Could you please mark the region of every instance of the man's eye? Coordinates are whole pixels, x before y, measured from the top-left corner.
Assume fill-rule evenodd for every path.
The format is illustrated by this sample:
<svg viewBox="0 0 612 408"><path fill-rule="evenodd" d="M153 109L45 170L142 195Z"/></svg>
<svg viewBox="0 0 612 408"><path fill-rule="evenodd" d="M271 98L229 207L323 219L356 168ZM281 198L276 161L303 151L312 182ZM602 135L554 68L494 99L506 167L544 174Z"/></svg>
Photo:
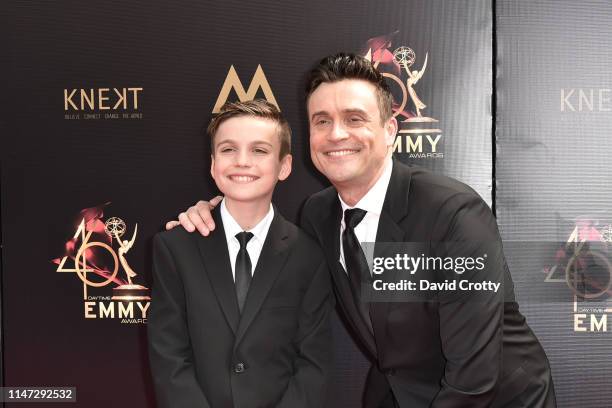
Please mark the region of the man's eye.
<svg viewBox="0 0 612 408"><path fill-rule="evenodd" d="M258 154L266 154L269 152L265 149L261 148L258 148L254 149L254 152Z"/></svg>
<svg viewBox="0 0 612 408"><path fill-rule="evenodd" d="M222 148L221 151L222 153L226 153L234 151L234 148L228 147L224 147L226 148Z"/></svg>
<svg viewBox="0 0 612 408"><path fill-rule="evenodd" d="M355 117L351 117L350 116L349 121L353 123L361 122L364 120L360 117L354 116Z"/></svg>
<svg viewBox="0 0 612 408"><path fill-rule="evenodd" d="M327 119L319 119L314 123L317 125L326 125L330 123L331 122Z"/></svg>

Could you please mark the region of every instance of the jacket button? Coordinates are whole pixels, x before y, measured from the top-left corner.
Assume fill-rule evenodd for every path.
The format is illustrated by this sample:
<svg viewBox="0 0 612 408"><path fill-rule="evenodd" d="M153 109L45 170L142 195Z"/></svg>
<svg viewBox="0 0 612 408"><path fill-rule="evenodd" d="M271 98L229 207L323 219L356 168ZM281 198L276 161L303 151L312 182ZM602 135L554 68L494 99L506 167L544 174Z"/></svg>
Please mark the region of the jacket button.
<svg viewBox="0 0 612 408"><path fill-rule="evenodd" d="M246 368L244 364L245 363L237 363L234 367L234 372L237 373L242 373L244 372Z"/></svg>

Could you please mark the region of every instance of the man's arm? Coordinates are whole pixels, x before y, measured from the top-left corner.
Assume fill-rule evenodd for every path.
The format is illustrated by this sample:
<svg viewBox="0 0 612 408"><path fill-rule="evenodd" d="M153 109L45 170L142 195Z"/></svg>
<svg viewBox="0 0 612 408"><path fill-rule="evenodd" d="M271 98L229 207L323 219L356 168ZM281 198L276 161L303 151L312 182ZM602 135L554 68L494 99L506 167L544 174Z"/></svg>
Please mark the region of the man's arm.
<svg viewBox="0 0 612 408"><path fill-rule="evenodd" d="M211 212L221 201L224 198L221 196L217 196L209 201L205 201L201 200L189 208L184 212L179 213L178 220L170 221L166 223L166 230L169 230L179 225L181 225L187 232L193 232L197 229L202 236L208 236L215 228L215 224Z"/></svg>
<svg viewBox="0 0 612 408"><path fill-rule="evenodd" d="M188 329L186 323L186 313L183 284L176 268L171 254L162 237L158 233L153 240L153 274L154 282L152 292L152 298L148 320L149 359L157 397L158 407L163 408L210 408L208 402L196 378L193 362L193 358Z"/></svg>
<svg viewBox="0 0 612 408"><path fill-rule="evenodd" d="M318 408L324 405L332 360L332 344L330 320L330 314L332 307L332 300L330 280L329 274L325 260L321 257L321 261L303 299L300 307L299 326L296 341L298 355L294 364L294 374L281 400L275 407L279 408Z"/></svg>
<svg viewBox="0 0 612 408"><path fill-rule="evenodd" d="M465 279L471 282L491 281L497 283L502 283L497 293L471 291L440 294L439 305L440 333L443 351L446 362L444 377L441 382L442 387L431 406L436 408L464 406L485 408L491 405L498 389L502 370L503 308L503 279L506 266L496 222L488 206L478 196L462 195L455 200L451 200L447 206L451 208L450 213L442 211L441 222L451 220L442 228L447 228L443 245L446 246L446 256L457 257L486 257L484 269L453 276L457 281Z"/></svg>

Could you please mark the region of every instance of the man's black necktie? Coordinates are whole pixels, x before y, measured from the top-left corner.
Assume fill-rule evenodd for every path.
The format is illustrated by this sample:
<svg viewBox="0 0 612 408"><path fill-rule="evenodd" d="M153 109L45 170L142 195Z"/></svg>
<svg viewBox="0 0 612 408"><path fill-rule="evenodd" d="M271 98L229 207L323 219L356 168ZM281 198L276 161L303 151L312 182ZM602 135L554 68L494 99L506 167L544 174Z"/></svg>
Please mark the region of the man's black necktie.
<svg viewBox="0 0 612 408"><path fill-rule="evenodd" d="M235 265L235 283L237 299L240 312L242 312L252 278L252 267L250 258L246 247L249 240L253 237L252 233L243 231L235 235L240 245L240 248L237 255Z"/></svg>
<svg viewBox="0 0 612 408"><path fill-rule="evenodd" d="M355 208L345 210L344 214L345 228L342 237L344 258L347 272L351 288L356 305L366 324L372 328L368 304L363 301L361 294L361 287L362 283L370 283L371 277L367 261L360 244L355 234L354 229L360 223L367 213L365 210Z"/></svg>

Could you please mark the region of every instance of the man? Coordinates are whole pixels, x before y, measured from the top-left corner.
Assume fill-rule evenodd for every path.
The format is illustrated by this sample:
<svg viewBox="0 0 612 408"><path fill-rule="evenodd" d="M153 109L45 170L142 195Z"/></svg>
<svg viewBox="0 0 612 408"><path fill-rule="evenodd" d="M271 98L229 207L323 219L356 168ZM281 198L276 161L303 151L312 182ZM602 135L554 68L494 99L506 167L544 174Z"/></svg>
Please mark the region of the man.
<svg viewBox="0 0 612 408"><path fill-rule="evenodd" d="M189 234L181 229L159 233L154 237L153 256L154 286L148 326L149 349L152 372L160 408L261 408L265 407L318 408L322 405L328 380L332 344L329 318L332 302L329 275L323 252L313 240L281 216L270 202L277 181L286 179L291 171L291 132L288 124L275 106L263 100L226 103L208 126L212 152L211 176L225 196L219 210L213 212L220 231L209 238Z"/></svg>
<svg viewBox="0 0 612 408"><path fill-rule="evenodd" d="M508 269L502 254L491 270L498 271L505 282L504 302L498 299L481 307L465 298L451 299L440 294L438 302L364 302L356 289L363 277L354 271L363 265L363 254L355 242L500 242L496 222L489 208L471 188L453 179L433 174L423 169L406 166L390 158L398 123L392 114L392 98L383 76L367 60L353 55L340 54L324 58L311 72L307 86L307 107L310 132L311 160L333 185L309 198L304 206L301 226L318 240L325 252L332 275L339 308L346 317L351 335L362 344L372 362L363 400L365 407L555 407L555 399L549 365L544 351L518 310ZM197 229L205 236L215 227L209 213L210 203L200 202L178 218L188 232ZM167 229L179 224L175 221L167 224Z"/></svg>

